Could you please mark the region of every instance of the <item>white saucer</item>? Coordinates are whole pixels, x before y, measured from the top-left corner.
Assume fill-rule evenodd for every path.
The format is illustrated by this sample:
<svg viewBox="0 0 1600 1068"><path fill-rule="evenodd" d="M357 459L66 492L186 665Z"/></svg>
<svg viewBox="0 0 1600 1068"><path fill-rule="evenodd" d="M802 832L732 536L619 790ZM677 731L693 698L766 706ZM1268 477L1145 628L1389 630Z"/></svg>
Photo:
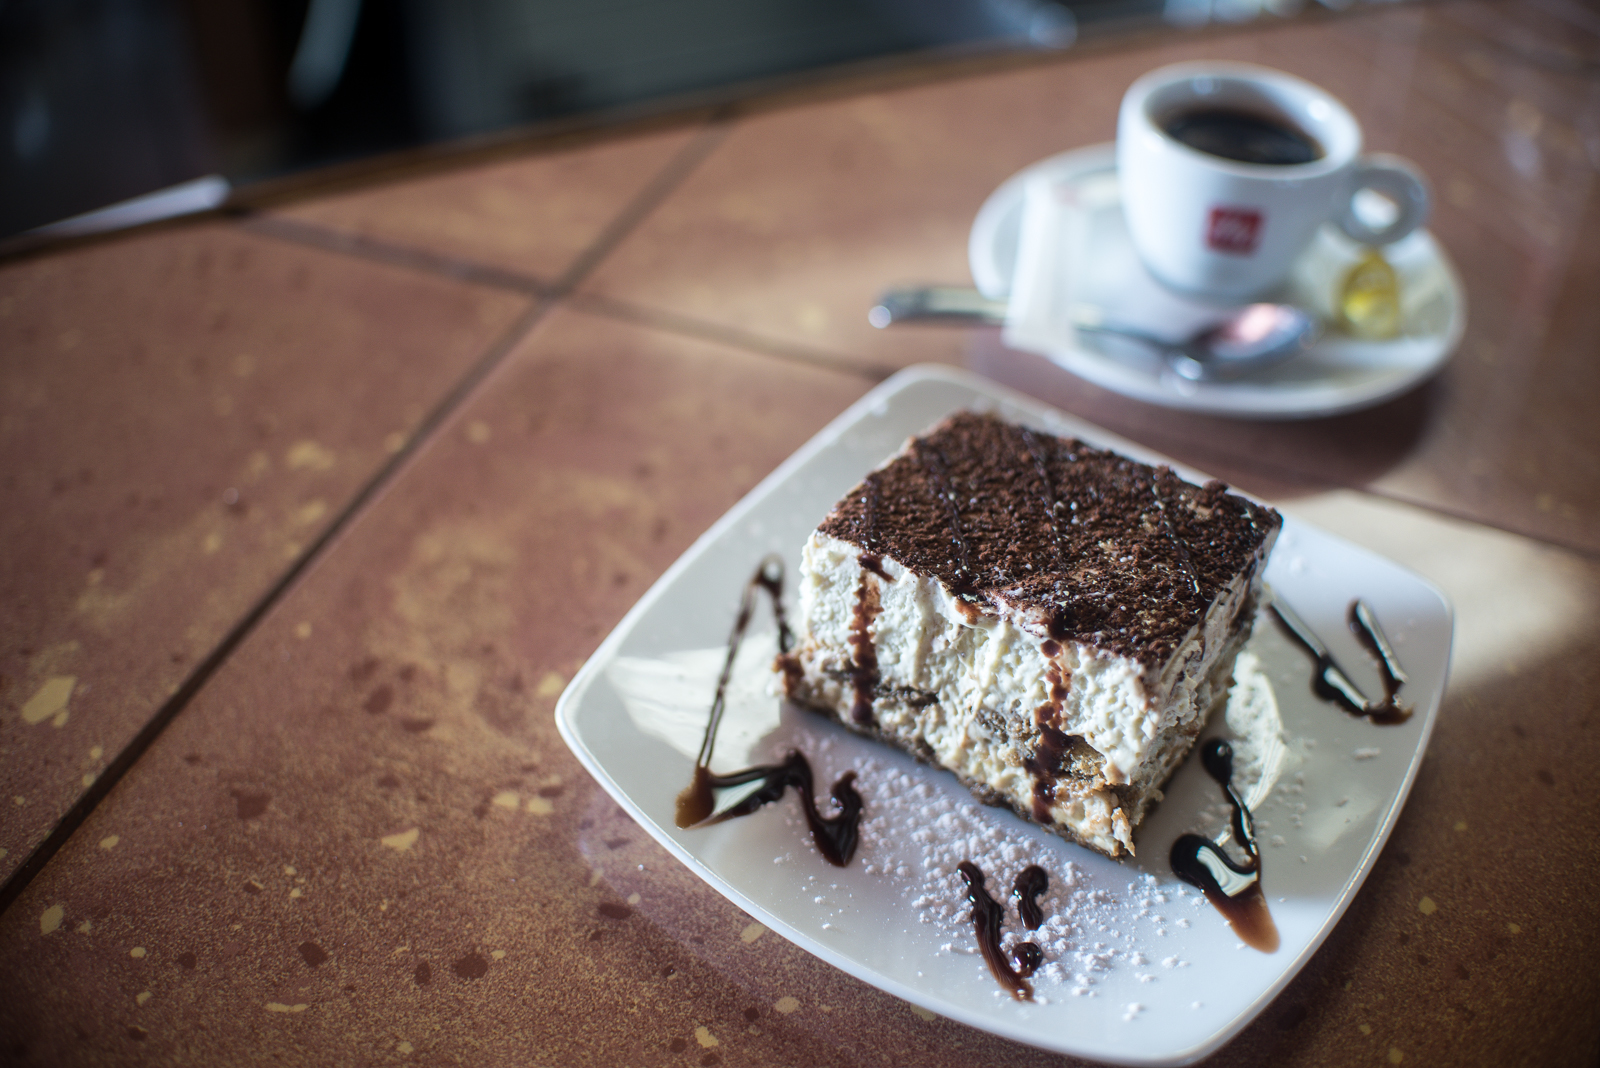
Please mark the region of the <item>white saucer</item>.
<svg viewBox="0 0 1600 1068"><path fill-rule="evenodd" d="M1047 343L1029 346L1071 372L1099 386L1150 403L1180 409L1251 418L1299 418L1330 415L1370 406L1401 394L1437 371L1460 343L1466 320L1466 297L1449 259L1430 233L1422 229L1383 250L1401 278L1404 336L1389 342L1365 342L1332 331L1303 357L1233 382L1190 383L1165 372L1162 362L1137 344L1063 333ZM1009 300L1020 250L1026 187L1037 179L1094 192L1084 199L1099 204L1087 255L1098 271L1124 272L1130 289L1147 288L1167 301L1175 299L1144 273L1131 249L1116 187L1114 145L1100 144L1049 157L1013 175L990 195L976 216L969 239L969 263L977 288L990 299ZM1357 252L1348 240L1327 226L1296 265L1282 293L1273 296L1328 314L1335 280ZM1160 334L1161 323L1142 324Z"/></svg>

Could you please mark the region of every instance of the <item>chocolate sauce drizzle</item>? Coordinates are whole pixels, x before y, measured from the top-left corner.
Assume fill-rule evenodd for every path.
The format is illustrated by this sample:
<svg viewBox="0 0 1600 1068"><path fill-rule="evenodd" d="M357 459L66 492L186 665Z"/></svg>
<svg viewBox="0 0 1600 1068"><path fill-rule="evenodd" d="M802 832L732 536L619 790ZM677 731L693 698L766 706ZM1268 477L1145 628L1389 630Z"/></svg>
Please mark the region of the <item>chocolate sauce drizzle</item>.
<svg viewBox="0 0 1600 1068"><path fill-rule="evenodd" d="M1245 864L1237 864L1217 843L1197 834L1181 835L1170 852L1170 866L1179 878L1200 889L1245 943L1268 954L1277 951L1280 938L1260 885L1260 857L1255 836L1253 818L1232 785L1232 747L1226 740L1214 739L1203 745L1202 762L1210 776L1221 785L1232 807L1234 834L1250 858Z"/></svg>
<svg viewBox="0 0 1600 1068"><path fill-rule="evenodd" d="M858 843L862 798L854 786L855 772L847 772L833 786L831 794L840 811L835 816L823 817L816 807L812 770L807 758L797 750L791 750L781 764L758 766L724 775L715 775L702 765L696 767L694 780L687 792L699 790L709 799L713 790L733 787L761 780L762 785L732 806L686 825L680 821L679 826L705 827L750 814L770 803L780 800L787 788L794 787L800 795L803 810L817 848L829 862L840 867L847 866Z"/></svg>
<svg viewBox="0 0 1600 1068"><path fill-rule="evenodd" d="M1060 720L1060 712L1070 684L1070 673L1064 673L1058 664L1052 662L1046 670L1046 682L1049 688L1049 700L1035 711L1035 718L1039 733L1039 742L1032 756L1024 758L1023 765L1034 781L1032 811L1035 821L1048 826L1054 822L1051 809L1055 799L1056 782L1065 772L1066 756L1073 744L1074 738L1052 725ZM1046 656L1053 657L1059 653L1059 645L1048 639L1042 648Z"/></svg>
<svg viewBox="0 0 1600 1068"><path fill-rule="evenodd" d="M1383 678L1385 694L1382 701L1366 710L1366 715L1372 722L1382 725L1391 725L1403 722L1411 716L1412 708L1401 705L1397 700L1398 692L1409 679L1375 616L1367 605L1358 599L1351 603L1348 614L1348 626L1378 664Z"/></svg>
<svg viewBox="0 0 1600 1068"><path fill-rule="evenodd" d="M1333 658L1328 649L1302 619L1284 603L1275 600L1270 609L1280 623L1317 661L1312 681L1312 692L1321 699L1335 703L1351 715L1364 718L1374 724L1384 726L1403 724L1411 717L1413 709L1398 700L1398 692L1409 679L1370 607L1358 599L1351 602L1347 621L1351 630L1377 663L1383 680L1384 697L1377 702L1366 697Z"/></svg>
<svg viewBox="0 0 1600 1068"><path fill-rule="evenodd" d="M854 696L851 716L857 724L867 725L873 722L873 703L880 676L878 661L870 628L881 609L880 589L868 576L868 572L876 569L867 567L867 558L871 554L862 554L863 569L857 592L849 641L853 654L851 673Z"/></svg>
<svg viewBox="0 0 1600 1068"><path fill-rule="evenodd" d="M1019 917L1028 930L1037 930L1042 924L1045 917L1036 900L1048 889L1048 876L1044 869L1036 865L1029 865L1019 872L1013 883L1013 895L1017 902Z"/></svg>
<svg viewBox="0 0 1600 1068"><path fill-rule="evenodd" d="M1016 961L1008 960L1000 943L1001 930L1004 920L1004 908L990 896L986 888L984 872L970 861L962 861L958 869L967 886L966 897L972 907L971 918L980 950L995 979L1018 1000L1031 1002L1033 991L1027 979L1043 960L1042 952L1031 942L1016 946Z"/></svg>
<svg viewBox="0 0 1600 1068"><path fill-rule="evenodd" d="M875 574L886 582L893 582L894 580L883 567L881 555L869 552L863 552L858 556L859 563L862 568Z"/></svg>
<svg viewBox="0 0 1600 1068"><path fill-rule="evenodd" d="M816 807L812 770L804 754L792 750L781 764L754 767L720 776L709 771L733 666L753 612L756 589L764 589L770 598L778 630L779 662L788 674L792 660L788 655L794 641L782 606L783 562L776 555L766 557L744 589L690 785L677 795L675 819L678 828L704 827L749 814L781 798L789 786L797 790L816 845L825 858L837 867L847 865L858 843L862 799L854 787L855 772L848 772L833 785L831 794L840 811L832 817L823 817ZM715 812L715 791L759 781L763 784L723 812Z"/></svg>
<svg viewBox="0 0 1600 1068"><path fill-rule="evenodd" d="M1013 947L1012 960L1019 975L1024 978L1031 977L1042 964L1044 959L1042 950L1034 943L1030 941L1017 944Z"/></svg>

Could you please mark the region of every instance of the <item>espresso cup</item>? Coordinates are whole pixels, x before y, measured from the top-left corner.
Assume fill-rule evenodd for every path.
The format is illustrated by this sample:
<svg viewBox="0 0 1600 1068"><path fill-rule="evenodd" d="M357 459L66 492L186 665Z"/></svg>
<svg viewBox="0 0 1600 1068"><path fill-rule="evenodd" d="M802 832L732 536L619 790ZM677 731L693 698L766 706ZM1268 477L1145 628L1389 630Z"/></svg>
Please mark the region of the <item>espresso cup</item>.
<svg viewBox="0 0 1600 1068"><path fill-rule="evenodd" d="M1281 283L1322 224L1331 221L1357 242L1379 246L1400 239L1425 221L1430 201L1425 181L1413 166L1396 156L1363 155L1360 125L1337 99L1309 82L1279 71L1251 64L1208 62L1171 65L1143 75L1127 90L1120 109L1116 152L1125 215L1134 246L1149 271L1167 286L1211 299L1231 301L1257 297ZM1374 227L1356 209L1356 194L1369 188L1395 204L1394 218Z"/></svg>

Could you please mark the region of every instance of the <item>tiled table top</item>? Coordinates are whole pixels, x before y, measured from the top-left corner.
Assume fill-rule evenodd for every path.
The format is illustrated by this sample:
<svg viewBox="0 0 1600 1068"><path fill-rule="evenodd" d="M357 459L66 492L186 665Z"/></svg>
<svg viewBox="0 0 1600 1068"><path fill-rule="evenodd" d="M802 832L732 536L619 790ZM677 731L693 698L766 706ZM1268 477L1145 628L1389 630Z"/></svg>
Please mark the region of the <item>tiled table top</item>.
<svg viewBox="0 0 1600 1068"><path fill-rule="evenodd" d="M213 223L0 268L5 394L0 440L5 459L5 506L0 513L6 556L0 653L8 714L0 725L0 778L7 803L0 870L7 878L233 628L345 509L354 495L528 304L523 298L284 244Z"/></svg>
<svg viewBox="0 0 1600 1068"><path fill-rule="evenodd" d="M1444 3L1074 55L1044 65L815 102L305 200L246 218L172 227L0 265L0 454L5 457L0 633L0 1063L200 1063L1045 1064L1063 1060L920 1014L763 932L653 844L593 783L559 741L550 713L561 686L636 598L703 529L797 446L896 365L959 362L1237 483L1433 578L1459 613L1450 692L1407 811L1345 922L1264 1015L1215 1057L1216 1064L1593 1064L1600 1049L1600 923L1593 914L1600 679L1600 434L1594 422L1600 110L1591 82L1600 33L1588 8L1542 3ZM1459 266L1472 306L1464 349L1432 383L1370 413L1292 424L1242 424L1151 409L1075 381L980 330L871 331L863 312L885 283L965 280L965 229L989 189L1035 157L1110 137L1116 99L1144 68L1193 56L1253 59L1305 74L1349 100L1377 148L1404 151L1433 177L1439 207L1432 226Z"/></svg>

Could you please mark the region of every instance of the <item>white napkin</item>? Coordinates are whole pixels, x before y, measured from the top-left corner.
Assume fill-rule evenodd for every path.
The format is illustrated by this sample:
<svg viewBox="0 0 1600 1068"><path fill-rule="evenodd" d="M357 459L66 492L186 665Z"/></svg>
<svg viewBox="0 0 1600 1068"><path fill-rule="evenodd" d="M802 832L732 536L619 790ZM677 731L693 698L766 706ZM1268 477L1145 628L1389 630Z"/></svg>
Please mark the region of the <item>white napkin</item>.
<svg viewBox="0 0 1600 1068"><path fill-rule="evenodd" d="M1045 354L1077 346L1076 325L1114 324L1164 339L1181 340L1223 317L1235 304L1217 304L1175 293L1154 280L1139 260L1124 220L1115 172L1104 172L1066 181L1040 175L1029 182L1025 189L1018 255L1003 337L1008 347Z"/></svg>

